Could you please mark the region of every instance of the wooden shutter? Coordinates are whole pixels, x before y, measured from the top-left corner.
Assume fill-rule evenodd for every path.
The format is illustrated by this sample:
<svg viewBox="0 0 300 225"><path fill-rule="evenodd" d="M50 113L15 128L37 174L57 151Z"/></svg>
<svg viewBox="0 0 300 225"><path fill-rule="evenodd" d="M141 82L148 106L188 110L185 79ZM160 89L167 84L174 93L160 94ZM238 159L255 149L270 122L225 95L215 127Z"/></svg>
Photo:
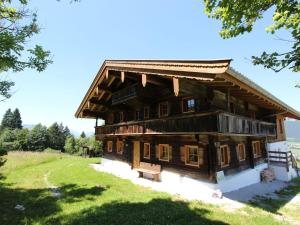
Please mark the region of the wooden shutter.
<svg viewBox="0 0 300 225"><path fill-rule="evenodd" d="M159 145L155 145L155 154L157 159L159 159Z"/></svg>
<svg viewBox="0 0 300 225"><path fill-rule="evenodd" d="M172 147L173 146L169 145L169 161L172 161Z"/></svg>
<svg viewBox="0 0 300 225"><path fill-rule="evenodd" d="M204 149L202 148L198 148L199 161L199 165L203 165L204 163Z"/></svg>
<svg viewBox="0 0 300 225"><path fill-rule="evenodd" d="M221 157L221 149L219 146L217 149L217 157L218 161L217 164L220 165L221 165L221 160L222 162Z"/></svg>
<svg viewBox="0 0 300 225"><path fill-rule="evenodd" d="M181 146L180 149L180 160L183 162L185 162L185 146Z"/></svg>
<svg viewBox="0 0 300 225"><path fill-rule="evenodd" d="M227 152L228 160L228 164L230 164L231 160L230 148L231 147L227 146Z"/></svg>

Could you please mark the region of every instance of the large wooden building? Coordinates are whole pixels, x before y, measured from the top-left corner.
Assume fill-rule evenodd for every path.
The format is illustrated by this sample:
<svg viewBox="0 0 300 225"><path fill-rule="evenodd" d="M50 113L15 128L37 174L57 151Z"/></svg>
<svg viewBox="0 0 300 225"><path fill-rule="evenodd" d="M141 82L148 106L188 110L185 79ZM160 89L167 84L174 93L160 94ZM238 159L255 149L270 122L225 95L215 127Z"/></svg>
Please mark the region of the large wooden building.
<svg viewBox="0 0 300 225"><path fill-rule="evenodd" d="M173 169L179 172L214 181L218 172L223 171L225 176L236 174L242 171L253 168L267 160L266 143L286 140L284 125L285 117L300 119L300 113L287 105L247 78L230 67L230 60L202 60L196 61L182 60L109 60L104 62L78 109L76 113L76 118L91 118L96 119L95 134L98 140L103 141L104 154L112 159L126 161L134 168L138 168L141 162L161 165L162 169Z"/></svg>

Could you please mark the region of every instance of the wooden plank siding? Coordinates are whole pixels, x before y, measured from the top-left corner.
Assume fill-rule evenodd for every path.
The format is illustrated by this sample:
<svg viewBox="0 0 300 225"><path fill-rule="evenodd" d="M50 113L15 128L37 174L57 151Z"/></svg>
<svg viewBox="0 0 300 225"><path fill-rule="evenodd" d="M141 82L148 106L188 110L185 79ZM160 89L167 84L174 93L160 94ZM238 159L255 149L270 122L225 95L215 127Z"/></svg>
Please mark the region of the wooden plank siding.
<svg viewBox="0 0 300 225"><path fill-rule="evenodd" d="M111 125L97 126L95 132L99 139L106 135L130 135L153 134L157 134L196 133L212 133L235 134L239 134L259 136L276 136L276 124L265 122L221 112L215 112L213 113L204 113L189 115L171 117L138 121L125 122Z"/></svg>

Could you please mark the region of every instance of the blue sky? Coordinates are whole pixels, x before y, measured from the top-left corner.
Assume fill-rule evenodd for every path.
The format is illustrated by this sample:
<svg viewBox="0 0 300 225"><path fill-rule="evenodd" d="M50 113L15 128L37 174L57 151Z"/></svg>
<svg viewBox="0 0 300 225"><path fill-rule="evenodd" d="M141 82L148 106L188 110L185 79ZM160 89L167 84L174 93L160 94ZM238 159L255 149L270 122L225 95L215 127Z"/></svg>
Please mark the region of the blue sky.
<svg viewBox="0 0 300 225"><path fill-rule="evenodd" d="M8 74L8 78L16 83L14 89L15 93L11 99L0 103L0 117L2 117L7 108L19 108L24 124L35 124L40 122L48 126L56 121L61 121L74 130L93 131L94 121L86 119L75 119L74 114L88 88L102 63L106 59L210 59L233 58L232 66L285 102L300 111L300 90L293 87L300 79L299 74L285 70L277 74L262 67L253 66L249 60L252 55L258 55L264 50L283 50L289 47L288 42L275 41L276 37L266 33L265 28L271 21L271 13L267 13L264 19L257 23L252 33L228 40L222 40L218 34L220 27L220 22L207 18L203 11L202 1L190 0L153 0L149 1L143 0L83 0L79 3L69 5L69 0L63 0L59 2L52 0L31 0L30 7L38 11L39 22L43 29L28 45L35 43L41 44L52 52L54 62L46 71L39 73L29 70L16 74ZM281 37L285 38L287 33L281 32Z"/></svg>

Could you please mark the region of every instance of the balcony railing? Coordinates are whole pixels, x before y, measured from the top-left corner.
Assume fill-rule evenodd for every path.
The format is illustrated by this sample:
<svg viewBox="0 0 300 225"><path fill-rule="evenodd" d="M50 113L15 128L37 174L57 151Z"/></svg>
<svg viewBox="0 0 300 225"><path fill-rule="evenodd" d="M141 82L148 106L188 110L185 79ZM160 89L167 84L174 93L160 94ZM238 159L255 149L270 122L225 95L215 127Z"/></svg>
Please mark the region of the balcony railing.
<svg viewBox="0 0 300 225"><path fill-rule="evenodd" d="M263 136L276 135L276 128L274 123L271 123L258 120L254 120L250 118L235 115L227 113L221 113L219 114L218 115L218 131L222 133L232 133L241 134L258 135Z"/></svg>
<svg viewBox="0 0 300 225"><path fill-rule="evenodd" d="M138 89L139 89L137 84L130 86L113 93L112 96L112 105L120 104L121 103L133 98L137 97L138 93Z"/></svg>
<svg viewBox="0 0 300 225"><path fill-rule="evenodd" d="M244 117L221 112L216 112L214 113L205 113L172 117L155 119L140 121L133 121L111 125L107 125L96 127L96 134L100 137L107 135L128 135L151 134L172 134L195 133L218 133L239 134L263 136L276 136L276 128L275 124Z"/></svg>

